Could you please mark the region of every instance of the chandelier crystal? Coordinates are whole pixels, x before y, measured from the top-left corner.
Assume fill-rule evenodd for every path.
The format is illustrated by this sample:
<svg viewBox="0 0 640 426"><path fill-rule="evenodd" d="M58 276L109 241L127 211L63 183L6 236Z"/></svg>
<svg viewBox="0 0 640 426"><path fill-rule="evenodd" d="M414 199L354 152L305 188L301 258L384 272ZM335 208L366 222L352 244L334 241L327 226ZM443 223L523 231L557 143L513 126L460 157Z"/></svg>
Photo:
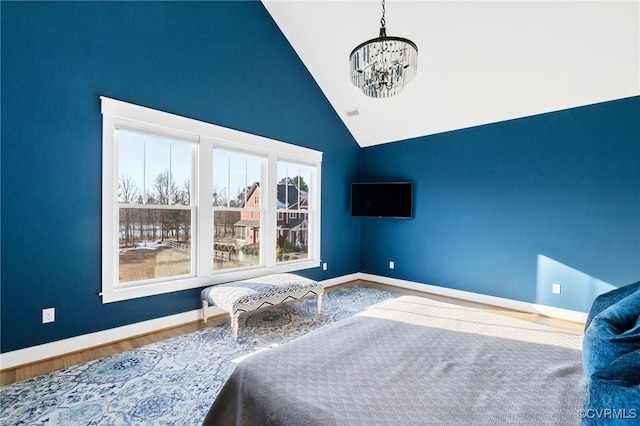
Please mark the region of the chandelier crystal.
<svg viewBox="0 0 640 426"><path fill-rule="evenodd" d="M387 37L386 32L385 9L385 0L382 0L382 17L380 21L381 25L379 37L367 41L357 46L350 54L350 60L351 82L366 95L375 98L386 98L401 92L405 85L411 81L417 72L417 58L418 52L416 44L407 39L399 37Z"/></svg>

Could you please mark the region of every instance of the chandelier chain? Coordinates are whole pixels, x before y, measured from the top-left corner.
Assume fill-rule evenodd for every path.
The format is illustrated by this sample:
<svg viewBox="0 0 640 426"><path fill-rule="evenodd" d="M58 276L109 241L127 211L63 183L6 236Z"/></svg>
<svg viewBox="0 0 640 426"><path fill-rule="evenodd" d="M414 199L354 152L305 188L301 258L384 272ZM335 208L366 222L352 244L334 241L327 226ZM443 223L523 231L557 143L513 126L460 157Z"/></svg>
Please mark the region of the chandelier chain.
<svg viewBox="0 0 640 426"><path fill-rule="evenodd" d="M380 22L381 23L381 27L386 27L385 12L385 0L382 0L382 16Z"/></svg>

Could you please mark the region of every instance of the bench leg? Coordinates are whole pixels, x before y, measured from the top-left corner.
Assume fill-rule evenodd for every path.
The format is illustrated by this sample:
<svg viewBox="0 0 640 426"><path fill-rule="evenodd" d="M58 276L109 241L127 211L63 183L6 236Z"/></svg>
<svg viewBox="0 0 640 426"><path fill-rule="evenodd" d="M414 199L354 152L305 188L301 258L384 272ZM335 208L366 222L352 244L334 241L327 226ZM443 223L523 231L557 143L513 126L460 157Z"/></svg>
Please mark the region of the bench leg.
<svg viewBox="0 0 640 426"><path fill-rule="evenodd" d="M317 313L319 314L321 313L322 305L322 299L323 293L319 293L317 297Z"/></svg>
<svg viewBox="0 0 640 426"><path fill-rule="evenodd" d="M237 341L238 329L238 318L239 314L237 313L231 315L231 325L233 340L234 342Z"/></svg>
<svg viewBox="0 0 640 426"><path fill-rule="evenodd" d="M206 300L202 300L202 311L203 317L202 315L203 321L203 323L206 324L207 320L207 313L208 303Z"/></svg>

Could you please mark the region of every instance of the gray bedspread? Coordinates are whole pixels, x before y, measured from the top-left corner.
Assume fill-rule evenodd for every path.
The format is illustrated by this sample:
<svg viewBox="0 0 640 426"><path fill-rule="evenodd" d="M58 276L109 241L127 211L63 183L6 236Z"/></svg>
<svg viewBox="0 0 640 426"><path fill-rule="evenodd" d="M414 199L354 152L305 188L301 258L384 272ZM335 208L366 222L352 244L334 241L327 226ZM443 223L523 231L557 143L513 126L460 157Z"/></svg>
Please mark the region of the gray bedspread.
<svg viewBox="0 0 640 426"><path fill-rule="evenodd" d="M257 353L241 362L221 390L204 421L204 425L398 425L577 425L586 385L581 366L581 335L499 315L419 297L405 296L377 305L358 315L324 327L282 346Z"/></svg>

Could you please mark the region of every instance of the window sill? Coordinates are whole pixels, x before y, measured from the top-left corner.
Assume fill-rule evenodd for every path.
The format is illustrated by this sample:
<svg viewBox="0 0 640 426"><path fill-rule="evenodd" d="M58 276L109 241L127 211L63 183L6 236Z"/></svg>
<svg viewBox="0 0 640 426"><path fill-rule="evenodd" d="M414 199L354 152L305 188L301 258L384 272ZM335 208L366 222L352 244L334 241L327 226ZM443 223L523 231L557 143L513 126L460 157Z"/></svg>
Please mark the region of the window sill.
<svg viewBox="0 0 640 426"><path fill-rule="evenodd" d="M151 283L128 286L122 286L100 293L103 304L116 302L186 290L234 281L259 277L269 274L291 272L318 267L320 266L320 260L301 260L299 261L284 262L272 267L260 267L242 270L237 270L221 273L215 273L207 277L191 277L183 279L161 282L155 281Z"/></svg>

